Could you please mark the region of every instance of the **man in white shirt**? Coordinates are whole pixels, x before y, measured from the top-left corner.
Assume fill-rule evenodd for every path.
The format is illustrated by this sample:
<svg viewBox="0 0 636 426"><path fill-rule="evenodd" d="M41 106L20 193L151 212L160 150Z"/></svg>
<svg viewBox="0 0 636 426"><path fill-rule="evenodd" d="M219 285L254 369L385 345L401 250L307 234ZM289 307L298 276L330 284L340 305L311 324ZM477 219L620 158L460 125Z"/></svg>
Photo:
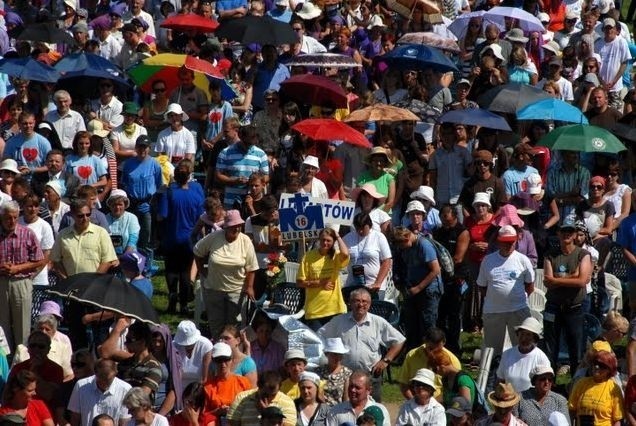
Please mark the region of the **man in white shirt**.
<svg viewBox="0 0 636 426"><path fill-rule="evenodd" d="M296 19L291 22L292 29L296 32L299 39L301 45L300 49L302 53L309 54L327 52L326 47L319 42L314 38L305 34L305 25L303 19Z"/></svg>
<svg viewBox="0 0 636 426"><path fill-rule="evenodd" d="M103 19L95 19L92 24L94 32L94 39L98 41L100 46L99 49L99 55L109 60L114 62L122 47L120 42L110 33L110 22Z"/></svg>
<svg viewBox="0 0 636 426"><path fill-rule="evenodd" d="M122 18L124 23L130 23L133 19L137 17L141 17L148 25L147 34L156 39L154 21L151 15L143 10L141 9L144 5L144 0L130 0L129 6L129 10L124 14Z"/></svg>
<svg viewBox="0 0 636 426"><path fill-rule="evenodd" d="M124 123L122 113L123 105L114 95L114 84L112 80L108 79L101 79L98 84L100 95L100 97L91 101L91 111L89 114L90 119L96 119L101 122L105 130L110 131Z"/></svg>
<svg viewBox="0 0 636 426"><path fill-rule="evenodd" d="M561 75L562 69L562 63L561 59L555 56L549 61L548 76L542 79L537 83L536 87L542 89L547 81L554 81L559 87L560 91L560 99L566 102L570 103L574 100L572 83L566 79Z"/></svg>
<svg viewBox="0 0 636 426"><path fill-rule="evenodd" d="M338 426L346 423L355 424L358 417L362 415L366 408L373 406L377 406L382 411L383 417L383 422L380 426L390 426L391 424L389 413L385 406L379 403L375 402L371 395L371 378L369 374L360 370L356 370L350 375L347 391L349 400L338 404L332 407L327 415L326 422L326 426Z"/></svg>
<svg viewBox="0 0 636 426"><path fill-rule="evenodd" d="M623 75L626 69L628 60L632 59L627 42L623 37L619 37L619 28L616 21L612 18L605 18L602 23L604 35L603 38L596 40L594 47L594 51L600 55L601 59L599 74L603 82L606 89L609 93L608 100L610 106L620 111L624 110L621 93L623 86Z"/></svg>
<svg viewBox="0 0 636 426"><path fill-rule="evenodd" d="M78 112L71 110L72 99L69 93L64 90L59 90L54 93L53 100L58 110L48 112L45 117L45 121L51 122L59 136L62 146L66 149L71 149L73 140L77 132L86 130L85 124L83 118Z"/></svg>

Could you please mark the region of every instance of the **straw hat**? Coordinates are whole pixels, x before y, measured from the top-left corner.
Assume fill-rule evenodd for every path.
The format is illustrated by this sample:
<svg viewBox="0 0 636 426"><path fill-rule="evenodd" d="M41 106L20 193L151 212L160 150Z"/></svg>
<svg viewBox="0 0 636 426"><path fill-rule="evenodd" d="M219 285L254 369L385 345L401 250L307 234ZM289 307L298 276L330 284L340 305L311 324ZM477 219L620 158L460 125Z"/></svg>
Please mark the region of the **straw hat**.
<svg viewBox="0 0 636 426"><path fill-rule="evenodd" d="M519 402L520 398L519 394L514 390L513 386L509 383L502 383L504 382L498 384L494 391L493 391L488 394L488 400L493 407L506 408L514 406Z"/></svg>
<svg viewBox="0 0 636 426"><path fill-rule="evenodd" d="M367 156L366 159L366 163L370 163L372 157L375 156L383 156L386 160L388 164L391 164L391 159L390 159L386 149L382 147L376 146L371 151Z"/></svg>

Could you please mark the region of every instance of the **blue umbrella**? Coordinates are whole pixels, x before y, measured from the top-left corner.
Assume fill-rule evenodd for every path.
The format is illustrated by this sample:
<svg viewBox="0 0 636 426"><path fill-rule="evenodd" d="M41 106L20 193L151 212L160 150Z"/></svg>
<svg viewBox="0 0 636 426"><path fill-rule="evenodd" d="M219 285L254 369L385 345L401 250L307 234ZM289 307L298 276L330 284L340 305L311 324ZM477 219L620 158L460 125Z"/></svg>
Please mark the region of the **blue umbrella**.
<svg viewBox="0 0 636 426"><path fill-rule="evenodd" d="M74 53L63 57L60 61L55 64L54 68L61 73L89 69L97 69L112 73L116 72L121 75L121 69L116 65L104 57L94 54L81 52L83 53Z"/></svg>
<svg viewBox="0 0 636 426"><path fill-rule="evenodd" d="M551 120L581 124L589 124L588 120L580 109L559 99L554 98L550 98L537 101L529 104L517 110L517 118L520 120Z"/></svg>
<svg viewBox="0 0 636 426"><path fill-rule="evenodd" d="M60 76L59 72L52 67L29 57L27 58L10 58L0 60L0 72L12 77L28 80L41 82L54 83L58 80Z"/></svg>
<svg viewBox="0 0 636 426"><path fill-rule="evenodd" d="M439 123L458 123L466 125L484 127L497 130L512 131L506 120L503 117L480 108L475 108L473 109L464 109L452 110L442 115L438 120Z"/></svg>
<svg viewBox="0 0 636 426"><path fill-rule="evenodd" d="M394 66L400 69L407 70L421 70L430 68L436 71L442 72L446 72L450 71L457 72L458 70L456 66L441 50L425 45L408 44L395 47L392 51L380 57L384 61L390 66Z"/></svg>
<svg viewBox="0 0 636 426"><path fill-rule="evenodd" d="M62 75L58 83L58 88L63 88L74 94L84 97L93 98L99 96L98 85L99 80L106 79L110 79L116 85L116 91L123 94L127 92L131 85L124 77L123 73L119 67L108 60L98 55L87 53L74 53L63 58L56 64L54 68L59 71Z"/></svg>

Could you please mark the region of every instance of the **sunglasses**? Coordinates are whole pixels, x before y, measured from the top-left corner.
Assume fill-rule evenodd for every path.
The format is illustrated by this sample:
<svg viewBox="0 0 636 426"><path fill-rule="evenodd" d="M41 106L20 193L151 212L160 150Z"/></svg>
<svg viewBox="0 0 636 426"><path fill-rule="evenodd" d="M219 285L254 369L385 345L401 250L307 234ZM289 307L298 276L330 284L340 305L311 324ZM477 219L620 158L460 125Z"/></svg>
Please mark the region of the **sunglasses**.
<svg viewBox="0 0 636 426"><path fill-rule="evenodd" d="M76 214L75 217L79 219L82 218L86 218L90 217L90 213L88 214Z"/></svg>
<svg viewBox="0 0 636 426"><path fill-rule="evenodd" d="M33 343L29 343L28 346L30 348L41 349L45 349L49 346L45 344Z"/></svg>
<svg viewBox="0 0 636 426"><path fill-rule="evenodd" d="M541 381L545 381L554 382L554 379L552 375L544 375L542 376L538 376L536 380Z"/></svg>
<svg viewBox="0 0 636 426"><path fill-rule="evenodd" d="M601 185L590 185L590 189L595 190L602 190L604 187Z"/></svg>
<svg viewBox="0 0 636 426"><path fill-rule="evenodd" d="M153 88L153 92L156 93L162 93L166 91L166 88L164 87L160 88Z"/></svg>
<svg viewBox="0 0 636 426"><path fill-rule="evenodd" d="M614 172L612 173L608 173L608 175L606 176L611 177L617 177L618 175L619 174Z"/></svg>
<svg viewBox="0 0 636 426"><path fill-rule="evenodd" d="M477 166L490 166L491 163L486 161L476 161L475 164Z"/></svg>
<svg viewBox="0 0 636 426"><path fill-rule="evenodd" d="M71 362L71 366L74 368L82 368L86 366L88 364L85 362Z"/></svg>
<svg viewBox="0 0 636 426"><path fill-rule="evenodd" d="M214 358L213 361L218 364L220 364L227 363L231 361L231 358L221 357L217 358Z"/></svg>

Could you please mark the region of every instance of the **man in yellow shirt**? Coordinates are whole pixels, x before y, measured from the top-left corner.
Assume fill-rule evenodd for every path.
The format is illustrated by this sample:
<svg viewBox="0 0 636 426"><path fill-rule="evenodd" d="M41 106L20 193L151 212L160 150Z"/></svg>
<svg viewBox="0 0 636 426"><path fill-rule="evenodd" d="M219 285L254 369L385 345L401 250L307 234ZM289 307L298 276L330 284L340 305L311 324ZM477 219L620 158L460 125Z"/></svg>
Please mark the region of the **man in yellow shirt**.
<svg viewBox="0 0 636 426"><path fill-rule="evenodd" d="M300 387L299 385L301 376L305 373L306 366L308 361L302 349L290 349L285 353L284 362L284 366L289 377L281 383L281 391L294 400L301 397ZM322 390L324 383L320 381L319 389Z"/></svg>
<svg viewBox="0 0 636 426"><path fill-rule="evenodd" d="M431 361L433 358L431 354L437 351L442 350L450 357L452 366L461 369L461 364L458 358L454 354L444 347L446 340L444 332L438 328L431 328L425 337L424 344L408 352L403 363L399 376L397 380L400 384L400 388L403 395L410 400L413 396L409 386L411 378L414 377L418 369L425 368L434 370L431 365ZM435 389L434 398L440 396L442 392L442 378L439 374L435 374Z"/></svg>

